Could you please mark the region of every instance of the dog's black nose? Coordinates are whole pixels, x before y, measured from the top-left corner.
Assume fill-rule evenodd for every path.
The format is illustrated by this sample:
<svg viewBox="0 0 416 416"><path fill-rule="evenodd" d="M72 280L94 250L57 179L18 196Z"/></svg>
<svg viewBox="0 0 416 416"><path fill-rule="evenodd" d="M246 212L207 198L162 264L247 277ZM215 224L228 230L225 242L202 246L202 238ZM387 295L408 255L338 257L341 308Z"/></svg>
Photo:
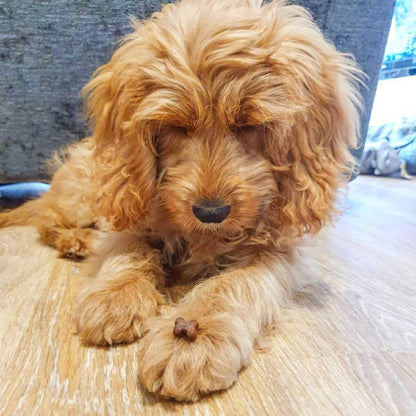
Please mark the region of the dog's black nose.
<svg viewBox="0 0 416 416"><path fill-rule="evenodd" d="M193 213L197 219L203 223L219 223L223 221L230 213L230 205L223 205L220 201L216 200L203 200L197 202L192 208Z"/></svg>

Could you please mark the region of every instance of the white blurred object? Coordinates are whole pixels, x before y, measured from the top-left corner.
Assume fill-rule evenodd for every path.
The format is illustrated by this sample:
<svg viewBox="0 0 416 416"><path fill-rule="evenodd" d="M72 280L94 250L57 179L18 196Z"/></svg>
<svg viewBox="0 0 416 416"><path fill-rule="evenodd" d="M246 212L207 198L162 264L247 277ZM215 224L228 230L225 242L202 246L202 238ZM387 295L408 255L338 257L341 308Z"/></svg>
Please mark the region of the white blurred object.
<svg viewBox="0 0 416 416"><path fill-rule="evenodd" d="M416 76L408 76L410 77L394 78L379 81L374 101L370 122L370 126L380 126L390 122L402 123L403 117L410 117L416 114Z"/></svg>

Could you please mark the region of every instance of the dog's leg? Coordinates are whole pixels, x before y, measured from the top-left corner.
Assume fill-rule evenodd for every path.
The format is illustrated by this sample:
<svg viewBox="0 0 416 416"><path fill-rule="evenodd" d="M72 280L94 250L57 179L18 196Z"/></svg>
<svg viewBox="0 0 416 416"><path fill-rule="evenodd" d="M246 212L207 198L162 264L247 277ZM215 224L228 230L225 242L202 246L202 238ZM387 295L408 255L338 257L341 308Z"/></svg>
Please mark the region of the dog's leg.
<svg viewBox="0 0 416 416"><path fill-rule="evenodd" d="M41 198L27 202L17 209L0 213L0 227L18 226L27 225L37 227L42 240L57 249L62 257L81 258L90 255L93 250L94 241L100 232L91 228L98 220L91 209L92 190L91 192L92 174L94 167L94 161L92 155L92 145L88 138L67 148L65 162L56 161L57 169L52 178L50 190L44 194Z"/></svg>
<svg viewBox="0 0 416 416"><path fill-rule="evenodd" d="M44 242L58 250L60 257L66 257L74 259L83 259L93 254L95 243L99 238L101 232L93 228L67 227L63 227L60 222L54 220L55 215L39 217L36 225L41 238Z"/></svg>
<svg viewBox="0 0 416 416"><path fill-rule="evenodd" d="M165 302L163 297L155 287L163 285L163 272L160 266L158 253L139 240L135 234L125 233L111 233L107 235L97 254L91 257L85 265L91 277L85 280L77 299L76 318L79 333L82 340L87 343L98 345L110 345L116 343L132 342L143 334L144 328L144 322L148 317L156 315L159 309Z"/></svg>
<svg viewBox="0 0 416 416"><path fill-rule="evenodd" d="M69 215L56 204L62 199L66 197L56 192L53 193L48 193L38 200L29 201L17 209L0 213L0 228L11 226L33 226L37 228L42 241L57 249L61 257L67 257L75 259L85 258L93 253L94 242L98 237L101 232L91 227L95 225L91 213L79 218L74 218L77 211L75 207L71 211Z"/></svg>
<svg viewBox="0 0 416 416"><path fill-rule="evenodd" d="M210 392L228 388L234 383L240 370L249 363L255 341L261 334L264 329L274 324L281 304L301 268L290 264L283 256L273 262L265 261L243 269L227 272L209 279L192 290L174 310L165 315L148 321L149 330L139 344L139 378L148 390L164 397L170 397L178 400L195 401L202 395Z"/></svg>

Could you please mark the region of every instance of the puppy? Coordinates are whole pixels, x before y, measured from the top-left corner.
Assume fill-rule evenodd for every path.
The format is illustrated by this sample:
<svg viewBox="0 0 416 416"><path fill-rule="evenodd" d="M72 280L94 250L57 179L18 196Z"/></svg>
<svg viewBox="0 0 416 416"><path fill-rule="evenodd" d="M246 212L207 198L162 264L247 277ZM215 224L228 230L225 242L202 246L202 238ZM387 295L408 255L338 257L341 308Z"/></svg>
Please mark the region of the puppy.
<svg viewBox="0 0 416 416"><path fill-rule="evenodd" d="M297 249L304 234L313 234L334 217L338 189L347 181L355 163L348 149L357 144L359 99L357 83L360 73L352 59L336 51L325 39L305 9L277 0L263 5L261 0L184 0L168 5L145 22L133 21L133 32L126 36L110 61L98 69L84 90L93 135L67 149L65 159L53 176L50 191L41 198L0 216L0 225L29 224L37 226L44 241L57 248L62 256L90 258L86 263L90 277L78 295L76 315L80 337L85 343L100 345L131 342L139 338L139 378L148 390L164 397L193 402L208 393L230 387L236 381L239 371L249 363L255 341L276 322L280 307L306 269Z"/></svg>

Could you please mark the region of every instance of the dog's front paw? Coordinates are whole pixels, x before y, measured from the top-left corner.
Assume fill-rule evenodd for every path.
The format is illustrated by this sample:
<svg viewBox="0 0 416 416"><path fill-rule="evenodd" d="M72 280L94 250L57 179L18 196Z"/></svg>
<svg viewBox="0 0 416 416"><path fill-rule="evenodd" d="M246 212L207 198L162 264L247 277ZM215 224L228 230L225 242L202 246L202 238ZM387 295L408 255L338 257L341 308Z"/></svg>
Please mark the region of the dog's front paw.
<svg viewBox="0 0 416 416"><path fill-rule="evenodd" d="M125 285L123 286L105 287L100 289L84 290L78 298L75 318L79 335L85 343L97 345L110 345L120 343L130 343L143 335L144 329L144 322L147 318L157 314L160 306L164 303L162 296L158 294L155 290L144 290L141 294Z"/></svg>
<svg viewBox="0 0 416 416"><path fill-rule="evenodd" d="M242 322L237 318L219 314L215 316L207 316L199 319L191 315L178 314L178 316L158 317L148 321L148 331L139 344L139 379L149 391L166 398L173 398L180 401L196 401L203 395L230 387L236 380L240 369L248 364L252 351L252 342ZM185 316L185 320L178 320L179 315Z"/></svg>

